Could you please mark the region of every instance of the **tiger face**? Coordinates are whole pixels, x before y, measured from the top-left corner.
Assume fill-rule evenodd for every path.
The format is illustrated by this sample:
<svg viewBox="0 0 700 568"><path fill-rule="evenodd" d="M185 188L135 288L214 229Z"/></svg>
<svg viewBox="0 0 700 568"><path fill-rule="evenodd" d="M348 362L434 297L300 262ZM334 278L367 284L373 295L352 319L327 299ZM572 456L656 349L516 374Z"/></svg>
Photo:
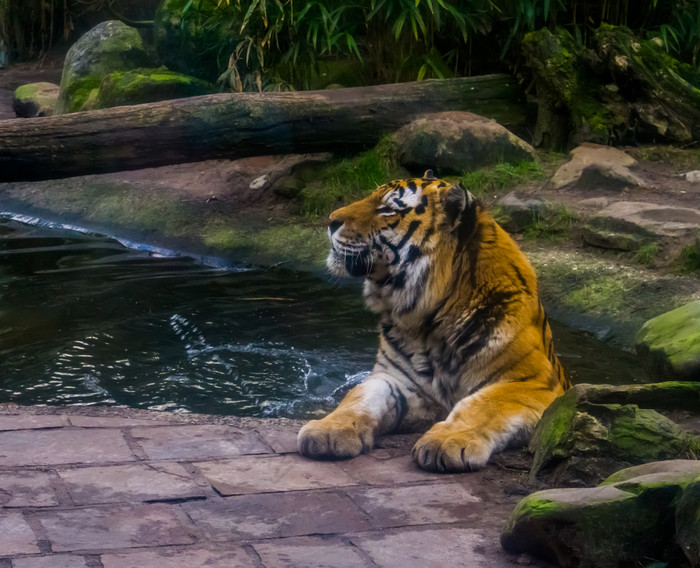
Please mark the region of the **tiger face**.
<svg viewBox="0 0 700 568"><path fill-rule="evenodd" d="M426 177L394 181L379 187L370 195L362 200L337 210L331 214L328 232L331 243L327 264L332 273L343 276L367 277L377 281L390 276L394 278L405 273L419 261L420 257L429 255L441 240L452 235L458 216L475 202L474 197L460 187L432 177L432 173L428 170Z"/></svg>

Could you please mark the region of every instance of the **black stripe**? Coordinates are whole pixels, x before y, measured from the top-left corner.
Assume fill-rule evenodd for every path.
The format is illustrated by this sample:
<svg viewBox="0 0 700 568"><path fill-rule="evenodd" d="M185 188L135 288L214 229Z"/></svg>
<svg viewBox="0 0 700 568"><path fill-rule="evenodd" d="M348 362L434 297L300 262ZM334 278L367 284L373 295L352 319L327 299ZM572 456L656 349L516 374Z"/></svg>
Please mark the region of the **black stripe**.
<svg viewBox="0 0 700 568"><path fill-rule="evenodd" d="M516 275L525 291L529 294L531 292L527 282L517 265L513 264L511 264L511 266L515 272Z"/></svg>
<svg viewBox="0 0 700 568"><path fill-rule="evenodd" d="M389 385L391 395L394 399L395 403L395 409L396 415L393 426L391 428L392 431L396 430L405 417L408 411L408 405L407 400L400 388Z"/></svg>

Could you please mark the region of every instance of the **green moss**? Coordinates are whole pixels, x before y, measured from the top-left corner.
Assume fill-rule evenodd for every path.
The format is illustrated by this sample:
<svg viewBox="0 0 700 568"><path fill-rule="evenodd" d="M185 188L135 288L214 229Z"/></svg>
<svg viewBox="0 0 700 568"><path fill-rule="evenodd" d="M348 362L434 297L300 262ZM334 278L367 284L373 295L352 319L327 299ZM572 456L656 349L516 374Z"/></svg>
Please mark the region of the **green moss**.
<svg viewBox="0 0 700 568"><path fill-rule="evenodd" d="M635 261L643 265L647 266L651 264L659 251L659 244L656 242L652 242L641 245L636 252L634 257Z"/></svg>
<svg viewBox="0 0 700 568"><path fill-rule="evenodd" d="M83 109L83 108L90 98L91 94L98 89L102 81L102 77L98 75L89 75L72 81L69 84L66 92L67 100L65 108L62 112L65 113L76 112Z"/></svg>
<svg viewBox="0 0 700 568"><path fill-rule="evenodd" d="M373 149L351 158L346 158L323 167L318 172L317 181L307 184L298 195L299 210L302 215L313 217L326 216L335 208L365 197L380 185L406 174L398 165L396 144L391 137L385 137Z"/></svg>
<svg viewBox="0 0 700 568"><path fill-rule="evenodd" d="M144 103L201 95L213 92L213 86L207 82L162 68L156 69L139 68L134 70L122 72L118 71L107 75L101 83L96 103L97 108Z"/></svg>

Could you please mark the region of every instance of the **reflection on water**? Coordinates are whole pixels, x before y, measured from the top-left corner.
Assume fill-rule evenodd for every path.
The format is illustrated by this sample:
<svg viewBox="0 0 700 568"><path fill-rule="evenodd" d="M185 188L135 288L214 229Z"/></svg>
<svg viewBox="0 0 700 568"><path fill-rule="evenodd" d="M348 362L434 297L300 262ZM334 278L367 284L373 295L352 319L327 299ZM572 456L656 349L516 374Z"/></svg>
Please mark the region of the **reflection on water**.
<svg viewBox="0 0 700 568"><path fill-rule="evenodd" d="M113 239L66 230L31 226L0 217L0 402L31 404L117 404L142 408L240 415L308 417L331 406L353 384L361 380L372 366L377 342L374 318L363 309L358 287L334 287L323 280L293 272L204 267L185 257L167 257L147 251L133 251ZM567 328L556 326L557 348L576 382L635 382L642 376L633 357Z"/></svg>

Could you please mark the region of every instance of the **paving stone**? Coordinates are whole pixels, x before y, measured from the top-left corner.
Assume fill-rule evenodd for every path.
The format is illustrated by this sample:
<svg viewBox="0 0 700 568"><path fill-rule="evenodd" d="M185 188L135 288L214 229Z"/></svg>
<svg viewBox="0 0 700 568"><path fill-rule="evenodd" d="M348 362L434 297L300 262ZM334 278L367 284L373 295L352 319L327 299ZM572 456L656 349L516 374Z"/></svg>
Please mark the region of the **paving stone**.
<svg viewBox="0 0 700 568"><path fill-rule="evenodd" d="M215 541L227 541L233 538L274 538L315 534L345 533L366 530L369 526L366 517L352 502L347 496L334 493L314 492L293 492L291 493L265 494L233 497L216 501L211 500L186 502L181 505L196 525L202 529L208 537Z"/></svg>
<svg viewBox="0 0 700 568"><path fill-rule="evenodd" d="M134 419L125 417L93 416L70 415L69 420L72 425L77 427L96 428L103 428L107 427L112 428L143 426L171 425L173 422L142 419Z"/></svg>
<svg viewBox="0 0 700 568"><path fill-rule="evenodd" d="M370 516L375 526L385 527L466 521L474 512L474 506L481 508L478 504L481 500L460 484L451 483L449 484L415 485L402 487L378 488L350 492L350 496L357 505Z"/></svg>
<svg viewBox="0 0 700 568"><path fill-rule="evenodd" d="M134 428L131 433L150 459L196 459L270 453L270 450L254 432L247 432L229 426L217 425L180 425L174 426L139 428Z"/></svg>
<svg viewBox="0 0 700 568"><path fill-rule="evenodd" d="M86 568L87 565L83 556L65 555L53 555L47 556L12 558L12 564L13 568Z"/></svg>
<svg viewBox="0 0 700 568"><path fill-rule="evenodd" d="M233 495L326 488L354 485L355 481L345 473L334 463L313 461L291 454L278 456L260 457L249 457L213 462L202 462L194 464L211 485L222 495Z"/></svg>
<svg viewBox="0 0 700 568"><path fill-rule="evenodd" d="M0 415L0 431L49 428L58 428L64 426L64 418L60 415L43 415L21 414L19 415Z"/></svg>
<svg viewBox="0 0 700 568"><path fill-rule="evenodd" d="M44 472L25 471L21 472L0 472L0 507L42 507L55 506L59 504L58 500L52 485L52 475Z"/></svg>
<svg viewBox="0 0 700 568"><path fill-rule="evenodd" d="M0 554L5 555L38 553L39 549L37 545L35 534L19 512L5 512L0 514Z"/></svg>
<svg viewBox="0 0 700 568"><path fill-rule="evenodd" d="M150 505L120 506L53 511L43 511L37 515L49 538L54 552L65 552L83 550L107 550L138 547L191 544L195 541L190 529L185 527L178 516L175 506L160 504Z"/></svg>
<svg viewBox="0 0 700 568"><path fill-rule="evenodd" d="M203 497L203 491L198 487L185 469L177 463L165 462L159 463L118 465L114 466L81 468L59 471L60 477L65 481L73 501L78 505L132 501L146 501Z"/></svg>
<svg viewBox="0 0 700 568"><path fill-rule="evenodd" d="M371 455L361 455L356 458L338 463L339 467L357 481L377 485L415 482L420 481L436 481L435 473L430 473L420 469L409 455L394 457L390 455L385 451L373 451Z"/></svg>
<svg viewBox="0 0 700 568"><path fill-rule="evenodd" d="M275 453L297 453L297 430L289 430L283 431L266 428L258 428L257 431L267 444L273 449Z"/></svg>
<svg viewBox="0 0 700 568"><path fill-rule="evenodd" d="M455 566L474 568L496 568L512 566L504 556L501 562L493 561L480 551L491 543L478 531L461 528L449 528L445 529L411 530L391 533L371 534L351 538L352 543L366 552L380 568L443 568Z"/></svg>
<svg viewBox="0 0 700 568"><path fill-rule="evenodd" d="M10 466L67 464L72 463L97 463L131 461L135 459L121 433L117 430L55 429L57 430L28 430L0 432L0 465Z"/></svg>
<svg viewBox="0 0 700 568"><path fill-rule="evenodd" d="M253 547L263 562L266 568L367 568L368 564L364 560L360 553L351 545L336 539L326 539L318 537L302 537L255 543Z"/></svg>
<svg viewBox="0 0 700 568"><path fill-rule="evenodd" d="M201 567L214 568L243 568L255 566L253 561L243 548L236 547L223 550L210 549L187 547L189 548L162 548L114 554L105 554L101 556L101 561L104 568L197 568Z"/></svg>

